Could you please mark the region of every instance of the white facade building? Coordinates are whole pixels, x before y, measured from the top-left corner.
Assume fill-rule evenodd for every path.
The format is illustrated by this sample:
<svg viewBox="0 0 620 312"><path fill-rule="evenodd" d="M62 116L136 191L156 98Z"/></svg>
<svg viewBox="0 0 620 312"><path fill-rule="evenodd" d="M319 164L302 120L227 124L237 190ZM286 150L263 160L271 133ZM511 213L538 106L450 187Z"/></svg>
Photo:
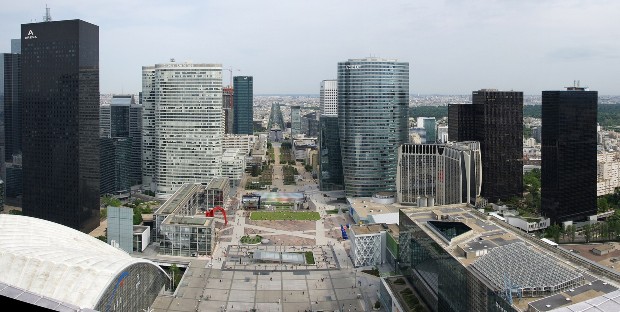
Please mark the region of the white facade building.
<svg viewBox="0 0 620 312"><path fill-rule="evenodd" d="M320 116L338 116L338 85L337 80L324 80L321 82L320 95Z"/></svg>
<svg viewBox="0 0 620 312"><path fill-rule="evenodd" d="M597 196L600 196L613 193L616 187L620 187L620 153L612 152L603 152L598 154L597 155Z"/></svg>
<svg viewBox="0 0 620 312"><path fill-rule="evenodd" d="M399 203L412 204L419 204L419 198L431 200L437 205L443 205L463 203L475 204L480 195L482 179L482 170L480 146L479 142L473 141L455 142L444 144L404 144L400 146L398 154L397 181L397 198Z"/></svg>
<svg viewBox="0 0 620 312"><path fill-rule="evenodd" d="M244 173L246 165L245 156L243 152L239 149L226 149L223 154L221 162L222 166L222 176L228 178L232 186L237 186L240 182Z"/></svg>
<svg viewBox="0 0 620 312"><path fill-rule="evenodd" d="M224 137L222 146L223 150L230 149L240 149L243 154L248 156L254 145L256 141L256 136L252 135L242 134L225 134Z"/></svg>
<svg viewBox="0 0 620 312"><path fill-rule="evenodd" d="M215 177L221 177L221 162L223 133L222 129L222 64L172 63L143 67L143 186L161 196L171 195L184 183L206 183Z"/></svg>
<svg viewBox="0 0 620 312"><path fill-rule="evenodd" d="M382 224L368 224L366 225L352 225L349 230L351 246L351 259L352 257L354 267L381 265L385 262L386 250L386 231L387 227Z"/></svg>

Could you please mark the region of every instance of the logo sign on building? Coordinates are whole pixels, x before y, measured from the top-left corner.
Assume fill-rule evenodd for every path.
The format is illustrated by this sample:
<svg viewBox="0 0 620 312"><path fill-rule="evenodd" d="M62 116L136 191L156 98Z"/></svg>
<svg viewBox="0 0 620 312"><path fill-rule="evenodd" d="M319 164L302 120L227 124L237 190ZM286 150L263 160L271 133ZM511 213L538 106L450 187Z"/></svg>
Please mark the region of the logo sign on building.
<svg viewBox="0 0 620 312"><path fill-rule="evenodd" d="M24 37L25 40L31 39L35 39L37 38L36 34L35 36L32 30L29 30L27 36Z"/></svg>
<svg viewBox="0 0 620 312"><path fill-rule="evenodd" d="M345 65L345 68L348 69L360 69L360 65Z"/></svg>

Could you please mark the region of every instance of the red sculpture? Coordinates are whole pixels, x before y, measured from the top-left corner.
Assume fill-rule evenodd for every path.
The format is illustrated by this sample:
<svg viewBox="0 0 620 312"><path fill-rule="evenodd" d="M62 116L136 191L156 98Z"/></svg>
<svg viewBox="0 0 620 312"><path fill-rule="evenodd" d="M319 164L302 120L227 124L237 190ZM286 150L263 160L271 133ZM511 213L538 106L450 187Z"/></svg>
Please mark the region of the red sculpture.
<svg viewBox="0 0 620 312"><path fill-rule="evenodd" d="M217 206L212 209L206 211L205 214L206 217L214 217L215 210L216 211L220 211L223 215L225 223L225 227L227 224L227 218L225 210L221 207L219 206Z"/></svg>

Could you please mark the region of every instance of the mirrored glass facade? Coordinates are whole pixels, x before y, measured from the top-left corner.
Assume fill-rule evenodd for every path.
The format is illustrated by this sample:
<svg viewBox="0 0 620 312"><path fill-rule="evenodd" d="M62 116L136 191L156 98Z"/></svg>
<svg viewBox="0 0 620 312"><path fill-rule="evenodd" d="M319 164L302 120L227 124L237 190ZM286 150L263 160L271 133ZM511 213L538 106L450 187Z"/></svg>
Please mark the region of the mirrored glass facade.
<svg viewBox="0 0 620 312"><path fill-rule="evenodd" d="M23 215L44 219L86 232L90 232L99 225L100 175L99 132L99 32L98 26L79 20L21 24L23 119L22 145L23 157Z"/></svg>
<svg viewBox="0 0 620 312"><path fill-rule="evenodd" d="M366 197L382 191L396 191L396 174L398 147L407 142L408 131L407 126L409 94L409 66L407 62L377 58L367 58L363 59L353 59L338 63L338 112L341 150L343 165L345 192L348 197Z"/></svg>
<svg viewBox="0 0 620 312"><path fill-rule="evenodd" d="M399 211L399 232L400 257L399 268L403 274L415 288L431 311L451 312L488 311L498 312L517 311L509 303L498 294L490 289L478 276L462 264L449 253L416 223L402 211Z"/></svg>
<svg viewBox="0 0 620 312"><path fill-rule="evenodd" d="M320 146L319 153L319 160L320 164L319 169L319 187L321 191L325 191L340 190L344 189L343 173L342 168L342 160L340 146L338 123L338 117L330 116L320 116L320 131L319 142Z"/></svg>
<svg viewBox="0 0 620 312"><path fill-rule="evenodd" d="M523 92L515 91L500 91L493 89L484 89L472 92L472 104L449 104L449 140L454 141L479 141L482 159L482 184L481 195L493 203L499 199L506 200L512 197L522 197L523 185Z"/></svg>
<svg viewBox="0 0 620 312"><path fill-rule="evenodd" d="M596 188L597 174L597 115L598 91L542 91L542 153L541 206L543 215L550 217L553 223L583 219L597 212L597 192Z"/></svg>
<svg viewBox="0 0 620 312"><path fill-rule="evenodd" d="M234 129L233 133L238 134L253 134L253 76L236 76L233 78L234 92L233 96L234 98L233 111L234 109L233 118L234 120L233 125Z"/></svg>

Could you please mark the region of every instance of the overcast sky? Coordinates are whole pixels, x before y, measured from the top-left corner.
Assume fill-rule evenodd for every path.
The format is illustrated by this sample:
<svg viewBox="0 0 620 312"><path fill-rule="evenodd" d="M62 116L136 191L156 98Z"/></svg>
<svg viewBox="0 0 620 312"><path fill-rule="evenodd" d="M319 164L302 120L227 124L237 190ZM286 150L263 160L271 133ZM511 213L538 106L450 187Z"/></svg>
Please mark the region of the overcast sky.
<svg viewBox="0 0 620 312"><path fill-rule="evenodd" d="M540 94L541 90L559 89L577 80L602 94L620 95L620 1L616 0L380 0L221 0L217 1L131 0L80 1L74 0L0 0L0 52L10 52L10 38L19 38L20 24L41 21L47 2L54 20L81 19L100 26L100 68L102 93L137 92L141 90L141 66L166 62L171 58L181 61L220 63L226 68L233 68L234 75L254 75L254 94L318 94L321 79L335 79L337 62L372 55L410 62L410 93L431 94L469 94L473 90L488 88L523 91L527 94ZM228 72L224 71L224 83L228 84Z"/></svg>

